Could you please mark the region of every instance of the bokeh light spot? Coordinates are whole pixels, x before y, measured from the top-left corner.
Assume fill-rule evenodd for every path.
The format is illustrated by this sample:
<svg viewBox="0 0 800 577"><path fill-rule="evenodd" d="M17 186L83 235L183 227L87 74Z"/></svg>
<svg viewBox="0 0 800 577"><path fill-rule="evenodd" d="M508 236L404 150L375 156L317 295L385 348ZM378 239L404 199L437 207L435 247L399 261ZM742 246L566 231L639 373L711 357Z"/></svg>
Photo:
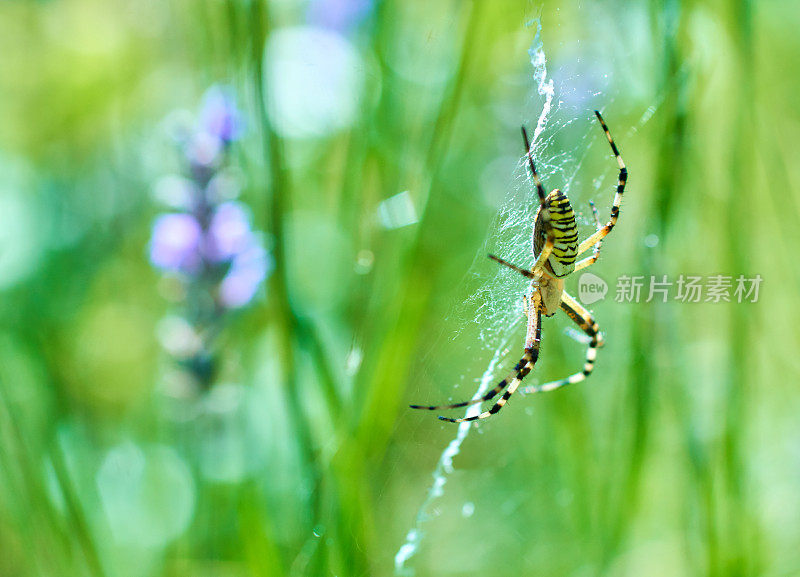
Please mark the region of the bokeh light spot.
<svg viewBox="0 0 800 577"><path fill-rule="evenodd" d="M274 33L267 44L265 53L266 65L265 89L271 96L270 117L277 131L283 136L294 138L321 137L350 127L359 112L364 79L364 63L359 53L349 41L338 33L322 28L305 26L282 29Z"/></svg>

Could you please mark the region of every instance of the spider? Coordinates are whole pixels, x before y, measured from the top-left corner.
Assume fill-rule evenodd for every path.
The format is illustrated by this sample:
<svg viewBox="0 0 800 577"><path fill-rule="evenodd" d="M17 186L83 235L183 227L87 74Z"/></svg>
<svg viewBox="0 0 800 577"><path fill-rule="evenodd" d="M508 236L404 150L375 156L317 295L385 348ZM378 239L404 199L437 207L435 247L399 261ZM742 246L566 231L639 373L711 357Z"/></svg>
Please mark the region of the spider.
<svg viewBox="0 0 800 577"><path fill-rule="evenodd" d="M547 194L535 168L525 127L522 131L528 163L540 202L536 215L532 239L534 263L530 270L522 268L491 254L489 258L531 279L531 294L524 297L524 308L527 319L527 331L523 355L510 374L482 397L449 405L431 406L410 405L412 409L435 410L460 408L489 401L505 390L499 400L488 410L477 415L457 419L439 416L441 420L456 423L485 419L499 412L518 388L522 380L533 368L538 360L541 336L541 316L552 317L560 307L590 339L583 370L562 379L535 386L528 386L522 390L529 393L550 391L585 380L593 370L598 346L603 346L603 338L598 325L589 311L564 290L564 278L570 274L588 267L597 262L603 238L613 229L617 221L628 173L617 147L600 112L595 110L595 114L606 136L619 167L618 183L608 223L601 226L595 206L590 202L597 230L579 245L576 218L569 200L558 188ZM593 254L576 262L577 257L591 249Z"/></svg>

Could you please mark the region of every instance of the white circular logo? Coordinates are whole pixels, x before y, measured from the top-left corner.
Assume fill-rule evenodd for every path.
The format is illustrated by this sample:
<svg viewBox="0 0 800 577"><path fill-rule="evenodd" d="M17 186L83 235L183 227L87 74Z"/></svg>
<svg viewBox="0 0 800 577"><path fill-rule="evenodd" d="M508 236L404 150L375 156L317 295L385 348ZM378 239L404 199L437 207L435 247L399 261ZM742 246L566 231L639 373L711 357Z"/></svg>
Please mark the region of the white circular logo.
<svg viewBox="0 0 800 577"><path fill-rule="evenodd" d="M589 305L605 298L608 291L608 285L603 279L591 273L582 273L579 278L578 285L578 296L580 301L584 304Z"/></svg>

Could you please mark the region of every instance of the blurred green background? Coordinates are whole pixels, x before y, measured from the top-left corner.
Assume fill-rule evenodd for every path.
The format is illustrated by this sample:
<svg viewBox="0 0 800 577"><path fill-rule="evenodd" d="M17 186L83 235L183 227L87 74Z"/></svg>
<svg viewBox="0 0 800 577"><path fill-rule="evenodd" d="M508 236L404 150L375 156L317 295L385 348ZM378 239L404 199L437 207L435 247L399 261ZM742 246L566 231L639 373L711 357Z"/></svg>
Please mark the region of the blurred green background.
<svg viewBox="0 0 800 577"><path fill-rule="evenodd" d="M607 340L590 381L546 396L516 396L502 413L480 424L465 441L443 495L427 509L419 551L405 565L419 575L800 575L800 411L797 316L800 275L794 252L800 239L799 132L800 8L795 0L545 2L378 0L110 0L5 0L0 9L0 576L393 575L396 555L428 492L439 454L457 430L406 405L469 398L497 347L507 346L505 368L520 356L524 332L518 308L526 282L501 273L484 257L487 247L524 260L531 229L498 230L505 210L533 211L536 201L520 167L519 124L535 122L542 110L527 52L537 29L524 23L541 15L544 48L560 105L537 150L551 189L573 175L568 193L583 214L589 198L608 214L616 169L590 111L601 107L631 172L620 220L592 271L610 282L610 296L592 306ZM196 110L204 90L217 82L236 90L247 130L231 150L256 227L265 231L275 268L250 307L228 315L214 345L215 381L208 391L179 396L171 384L182 367L158 344L159 321L178 310L146 255L153 218L164 210L151 195L157 178L174 170L162 120L176 110ZM613 282L620 275L762 275L758 303L616 303ZM531 379L543 382L578 370L585 348L564 334L569 322L560 316L544 323L542 359Z"/></svg>

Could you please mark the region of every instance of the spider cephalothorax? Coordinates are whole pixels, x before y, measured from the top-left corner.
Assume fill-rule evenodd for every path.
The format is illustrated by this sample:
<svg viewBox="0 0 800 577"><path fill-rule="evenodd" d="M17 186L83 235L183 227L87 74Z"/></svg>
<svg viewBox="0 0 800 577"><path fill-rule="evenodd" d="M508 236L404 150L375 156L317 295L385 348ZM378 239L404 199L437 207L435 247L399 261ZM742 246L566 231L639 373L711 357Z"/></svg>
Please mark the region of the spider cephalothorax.
<svg viewBox="0 0 800 577"><path fill-rule="evenodd" d="M602 335L591 314L564 290L564 278L570 274L594 264L598 258L603 238L612 230L617 221L627 177L627 170L611 135L599 111L594 112L603 129L619 167L619 176L609 221L601 226L594 206L590 202L596 225L596 232L580 243L575 215L569 199L558 188L547 195L535 168L526 131L522 129L528 163L540 202L535 218L532 245L535 262L530 269L521 268L493 255L488 257L531 279L530 294L524 297L527 320L527 333L523 356L509 375L484 395L472 400L448 405L436 406L411 405L412 408L431 410L459 408L491 400L505 389L500 399L488 410L477 415L458 419L438 417L455 423L483 419L499 412L519 386L522 380L533 368L538 359L541 336L541 316L553 316L560 307L590 339L583 370L563 379L537 386L525 387L525 392L540 392L553 390L585 379L593 370L597 348L603 344ZM576 257L591 249L593 254L579 261Z"/></svg>

